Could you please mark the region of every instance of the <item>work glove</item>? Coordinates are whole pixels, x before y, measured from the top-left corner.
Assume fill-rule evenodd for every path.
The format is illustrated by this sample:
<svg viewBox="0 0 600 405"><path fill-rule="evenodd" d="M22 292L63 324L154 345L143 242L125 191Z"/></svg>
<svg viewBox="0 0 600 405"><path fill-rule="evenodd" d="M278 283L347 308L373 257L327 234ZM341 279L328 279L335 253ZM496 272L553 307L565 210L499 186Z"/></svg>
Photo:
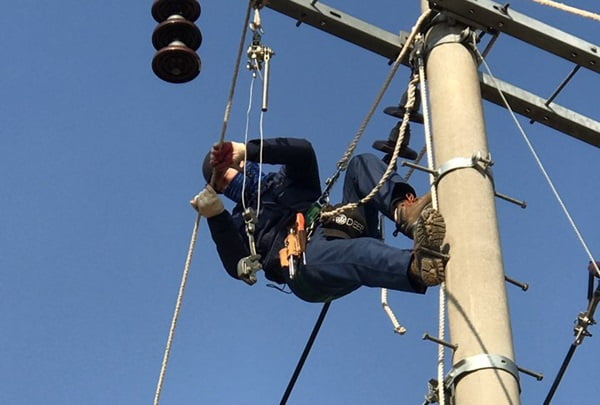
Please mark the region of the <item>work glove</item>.
<svg viewBox="0 0 600 405"><path fill-rule="evenodd" d="M209 218L213 217L220 214L224 211L224 206L221 200L218 196L214 189L209 185L207 185L204 190L203 190L192 199L190 203L198 212L202 216Z"/></svg>
<svg viewBox="0 0 600 405"><path fill-rule="evenodd" d="M245 144L236 142L224 142L215 144L211 150L210 163L215 170L224 170L230 167L239 168L240 164L244 159L246 151L246 147Z"/></svg>

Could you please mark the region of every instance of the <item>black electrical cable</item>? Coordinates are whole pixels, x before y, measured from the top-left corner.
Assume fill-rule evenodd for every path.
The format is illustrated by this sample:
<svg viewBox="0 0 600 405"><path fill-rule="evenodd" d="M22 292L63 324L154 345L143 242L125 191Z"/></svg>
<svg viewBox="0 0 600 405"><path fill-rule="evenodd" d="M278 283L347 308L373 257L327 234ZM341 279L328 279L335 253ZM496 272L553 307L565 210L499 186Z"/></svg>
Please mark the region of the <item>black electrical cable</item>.
<svg viewBox="0 0 600 405"><path fill-rule="evenodd" d="M310 336L305 347L292 376L289 382L285 392L281 400L280 405L285 405L292 391L296 381L299 375L311 349L314 342L325 317L329 308L331 302L326 302L323 306L321 311Z"/></svg>
<svg viewBox="0 0 600 405"><path fill-rule="evenodd" d="M549 405L552 398L560 382L577 347L577 346L574 342L568 351L566 356L556 377L546 398L543 403L543 405Z"/></svg>
<svg viewBox="0 0 600 405"><path fill-rule="evenodd" d="M565 357L557 375L554 380L549 392L544 400L543 405L549 405L554 395L571 360L577 347L581 342L578 337L571 346ZM588 307L588 311L591 311L590 306L595 295L594 288L594 276L590 274L588 281L587 296L589 303ZM600 282L599 284L596 291L600 291ZM590 316L594 315L591 312Z"/></svg>

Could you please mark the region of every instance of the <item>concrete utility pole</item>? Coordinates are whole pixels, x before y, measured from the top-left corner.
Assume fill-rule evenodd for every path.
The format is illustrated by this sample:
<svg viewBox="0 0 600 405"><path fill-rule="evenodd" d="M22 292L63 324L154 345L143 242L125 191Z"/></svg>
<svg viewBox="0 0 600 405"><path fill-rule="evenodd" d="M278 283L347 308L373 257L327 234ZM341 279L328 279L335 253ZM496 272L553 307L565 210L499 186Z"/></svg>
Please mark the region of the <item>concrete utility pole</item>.
<svg viewBox="0 0 600 405"><path fill-rule="evenodd" d="M450 341L458 346L453 359L455 405L488 405L507 404L516 405L520 404L518 374L515 364L498 229L492 180L483 170L468 166L467 162L478 152L485 159L488 153L481 95L474 52L468 43L461 43L461 33L467 26L443 23L432 26L426 37L426 69L430 104L435 162L436 168L450 166L454 168L441 176L438 187L439 208L447 223L447 241L451 247L446 279ZM482 169L486 163L474 160ZM422 9L428 6L422 1Z"/></svg>

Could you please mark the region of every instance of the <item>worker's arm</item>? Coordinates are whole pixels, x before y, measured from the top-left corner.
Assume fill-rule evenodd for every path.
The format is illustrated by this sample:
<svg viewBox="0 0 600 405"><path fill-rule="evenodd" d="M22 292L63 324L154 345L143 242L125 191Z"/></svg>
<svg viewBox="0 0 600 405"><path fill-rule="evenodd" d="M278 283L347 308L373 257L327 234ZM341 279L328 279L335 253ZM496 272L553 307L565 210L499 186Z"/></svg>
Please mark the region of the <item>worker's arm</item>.
<svg viewBox="0 0 600 405"><path fill-rule="evenodd" d="M212 238L216 245L219 256L228 274L237 279L237 264L240 259L249 255L248 247L238 231L230 213L226 211L220 198L211 186L208 185L189 202L198 212L202 216L207 218Z"/></svg>
<svg viewBox="0 0 600 405"><path fill-rule="evenodd" d="M250 255L248 245L248 241L243 239L236 226L231 215L228 211L224 211L218 215L207 219L212 238L216 246L218 254L224 267L228 274L234 278L238 279L237 272L237 264L241 259Z"/></svg>
<svg viewBox="0 0 600 405"><path fill-rule="evenodd" d="M262 163L283 165L285 174L289 179L305 185L311 189L316 189L320 190L320 182L317 159L313 148L310 142L304 139L294 138L273 138L262 140ZM249 161L257 162L261 161L261 140L250 140L246 147L246 154Z"/></svg>

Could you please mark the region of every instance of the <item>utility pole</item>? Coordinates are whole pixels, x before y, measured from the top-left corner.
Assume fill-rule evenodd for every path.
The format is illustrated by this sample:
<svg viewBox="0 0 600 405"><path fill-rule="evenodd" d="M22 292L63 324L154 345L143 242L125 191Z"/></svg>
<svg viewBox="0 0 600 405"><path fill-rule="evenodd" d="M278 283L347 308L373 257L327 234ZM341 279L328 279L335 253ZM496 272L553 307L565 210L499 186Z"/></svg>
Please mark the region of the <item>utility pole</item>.
<svg viewBox="0 0 600 405"><path fill-rule="evenodd" d="M450 258L446 272L446 291L451 344L457 345L453 359L454 378L451 384L455 405L492 405L507 404L516 405L520 404L518 374L514 359L514 355L494 197L493 179L487 169L488 150L476 58L466 26L446 21L433 25L425 36L426 72L429 94L435 166L441 169L448 168L447 172L441 172L437 189L440 210L446 221ZM422 9L428 8L427 2L422 2Z"/></svg>

